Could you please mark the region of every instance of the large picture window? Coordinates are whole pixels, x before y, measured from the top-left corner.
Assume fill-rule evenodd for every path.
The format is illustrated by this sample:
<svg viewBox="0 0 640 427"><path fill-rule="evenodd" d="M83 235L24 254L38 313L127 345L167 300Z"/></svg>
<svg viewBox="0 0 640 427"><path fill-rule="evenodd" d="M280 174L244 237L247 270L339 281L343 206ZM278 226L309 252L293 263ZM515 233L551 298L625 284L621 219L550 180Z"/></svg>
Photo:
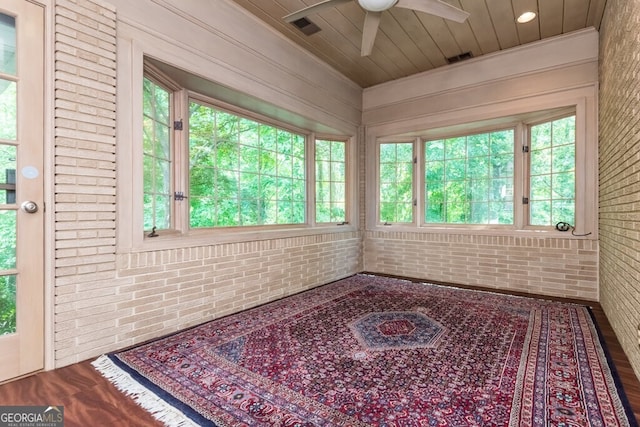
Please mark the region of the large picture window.
<svg viewBox="0 0 640 427"><path fill-rule="evenodd" d="M195 239L203 239L209 231L225 241L242 240L245 229L247 238L255 238L255 233L269 232L269 236L299 234L303 229L350 224L354 177L354 171L349 159L353 157L353 145L348 137L313 132L185 88L176 80L152 63L145 66L143 85L141 160L142 166L142 211L135 214L141 215L145 241L162 241L154 238L165 236L171 238L191 236Z"/></svg>
<svg viewBox="0 0 640 427"><path fill-rule="evenodd" d="M189 154L190 228L288 224L300 224L305 222L306 183L305 160L305 136L227 112L192 100L190 104L189 127Z"/></svg>
<svg viewBox="0 0 640 427"><path fill-rule="evenodd" d="M433 138L418 136L407 142L394 142L391 136L378 141L378 225L416 225L425 227L464 226L517 229L554 227L559 221L574 225L576 220L576 114L564 111L551 113L540 112L537 116L546 117L536 121L517 121L492 129L482 122L482 131L448 136L446 130L431 130L439 137ZM414 175L422 177L420 182L415 181Z"/></svg>
<svg viewBox="0 0 640 427"><path fill-rule="evenodd" d="M514 131L511 129L425 142L425 223L476 224L513 224L514 216L513 190L514 186Z"/></svg>

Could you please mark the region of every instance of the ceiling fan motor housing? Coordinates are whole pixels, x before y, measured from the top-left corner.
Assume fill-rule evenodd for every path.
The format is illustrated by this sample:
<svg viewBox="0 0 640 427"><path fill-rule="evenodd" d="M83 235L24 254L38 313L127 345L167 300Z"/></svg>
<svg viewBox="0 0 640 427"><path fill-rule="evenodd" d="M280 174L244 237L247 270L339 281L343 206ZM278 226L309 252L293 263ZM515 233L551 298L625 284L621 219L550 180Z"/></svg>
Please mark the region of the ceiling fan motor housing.
<svg viewBox="0 0 640 427"><path fill-rule="evenodd" d="M394 6L397 2L397 0L357 0L360 6L367 11L374 12L381 12L389 9Z"/></svg>

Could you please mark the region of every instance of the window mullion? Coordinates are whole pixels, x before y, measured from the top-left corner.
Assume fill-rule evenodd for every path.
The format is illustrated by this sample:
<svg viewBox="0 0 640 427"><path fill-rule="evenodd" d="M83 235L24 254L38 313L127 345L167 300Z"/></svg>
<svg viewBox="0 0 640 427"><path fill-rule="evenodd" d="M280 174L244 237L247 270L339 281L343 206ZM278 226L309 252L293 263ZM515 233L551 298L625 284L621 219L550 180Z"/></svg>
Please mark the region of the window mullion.
<svg viewBox="0 0 640 427"><path fill-rule="evenodd" d="M530 147L530 139L527 127L521 123L516 126L514 141L514 154L515 152L514 164L514 225L516 229L520 230L525 228L528 223L529 205L524 203L524 198L529 196L530 189L529 182L529 157L530 159L529 150L525 150L525 147Z"/></svg>
<svg viewBox="0 0 640 427"><path fill-rule="evenodd" d="M176 130L175 126L172 132L173 138L173 160L172 192L174 195L173 203L172 203L174 219L174 228L182 233L186 233L189 229L189 189L188 170L189 162L188 139L189 134L188 105L189 99L187 90L182 90L174 92L172 114L172 122L178 121L182 120L183 124L182 130ZM186 197L180 201L175 199L176 192L182 192Z"/></svg>
<svg viewBox="0 0 640 427"><path fill-rule="evenodd" d="M315 226L317 221L316 214L316 160L315 162L316 154L316 136L315 132L310 134L306 135L305 149L306 153L305 157L306 165L306 179L307 183L306 194L307 201L306 206L306 222L311 226Z"/></svg>
<svg viewBox="0 0 640 427"><path fill-rule="evenodd" d="M421 226L424 222L424 197L426 186L424 168L424 143L421 137L416 137L414 144L414 202L414 224L417 226Z"/></svg>

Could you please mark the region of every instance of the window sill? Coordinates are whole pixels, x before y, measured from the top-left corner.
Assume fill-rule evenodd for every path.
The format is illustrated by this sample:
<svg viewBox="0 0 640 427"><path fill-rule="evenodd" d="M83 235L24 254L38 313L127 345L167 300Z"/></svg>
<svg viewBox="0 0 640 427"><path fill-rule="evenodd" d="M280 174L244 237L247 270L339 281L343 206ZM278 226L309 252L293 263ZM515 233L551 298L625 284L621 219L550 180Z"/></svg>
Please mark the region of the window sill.
<svg viewBox="0 0 640 427"><path fill-rule="evenodd" d="M385 225L379 224L372 227L367 227L366 231L379 232L400 232L407 233L440 234L475 235L537 238L571 239L572 240L597 240L597 233L593 233L587 236L580 236L581 232L575 232L579 235L572 235L571 231L562 232L550 227L545 229L535 228L516 229L515 227L506 226L502 227L466 226L422 226L418 227L411 225Z"/></svg>
<svg viewBox="0 0 640 427"><path fill-rule="evenodd" d="M180 233L176 231L161 231L157 237L150 238L145 236L138 241L134 241L131 248L123 247L118 248L118 252L146 252L160 250L176 249L234 243L280 239L327 234L352 233L357 231L357 227L351 224L341 225L333 224L312 227L308 226L292 228L260 229L248 230L235 228L231 229L205 230L192 230L187 233Z"/></svg>

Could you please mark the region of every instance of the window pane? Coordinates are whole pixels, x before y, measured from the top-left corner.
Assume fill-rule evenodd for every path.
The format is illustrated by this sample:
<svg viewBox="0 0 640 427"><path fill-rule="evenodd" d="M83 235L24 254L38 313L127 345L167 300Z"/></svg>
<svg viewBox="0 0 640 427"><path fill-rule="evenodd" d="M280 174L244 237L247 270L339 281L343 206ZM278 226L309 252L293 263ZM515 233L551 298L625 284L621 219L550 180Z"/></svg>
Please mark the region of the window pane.
<svg viewBox="0 0 640 427"><path fill-rule="evenodd" d="M171 199L172 193L171 186L170 113L170 96L169 92L151 80L145 78L143 82L143 151L144 227L146 231L155 227L160 230L171 228Z"/></svg>
<svg viewBox="0 0 640 427"><path fill-rule="evenodd" d="M0 14L0 36L2 44L2 49L0 49L0 72L11 75L16 75L16 23L14 17L4 14Z"/></svg>
<svg viewBox="0 0 640 427"><path fill-rule="evenodd" d="M346 213L345 209L346 203L346 142L342 141L330 141L317 139L316 144L316 223L331 222L341 222L346 221Z"/></svg>
<svg viewBox="0 0 640 427"><path fill-rule="evenodd" d="M11 145L6 145L0 144L0 204L16 204L16 179L17 157L17 150L15 146Z"/></svg>
<svg viewBox="0 0 640 427"><path fill-rule="evenodd" d="M190 224L191 228L242 226L251 226L305 223L305 193L306 183L304 137L263 123L192 101L190 105L189 130L189 152ZM330 174L330 164L327 169L316 173Z"/></svg>
<svg viewBox="0 0 640 427"><path fill-rule="evenodd" d="M380 183L379 194L380 202L380 221L389 223L408 222L413 222L413 143L382 143L380 147L379 171Z"/></svg>
<svg viewBox="0 0 640 427"><path fill-rule="evenodd" d="M0 241L0 270L7 270L16 268L16 210L0 210L0 230L2 230L2 238Z"/></svg>
<svg viewBox="0 0 640 427"><path fill-rule="evenodd" d="M575 218L575 115L531 127L530 184L530 216L529 221L530 225L552 226L561 221L574 224Z"/></svg>
<svg viewBox="0 0 640 427"><path fill-rule="evenodd" d="M337 222L341 222L346 221L346 150L347 144L343 141L336 141L322 140L318 139L315 143L316 147L316 159L315 163L316 171L316 223Z"/></svg>
<svg viewBox="0 0 640 427"><path fill-rule="evenodd" d="M0 276L0 335L4 335L11 334L16 332L16 275L8 275L6 276Z"/></svg>
<svg viewBox="0 0 640 427"><path fill-rule="evenodd" d="M513 224L514 149L514 131L509 129L488 133L478 134L461 137L425 142L425 176L426 186L425 223L482 224ZM444 161L442 153L444 145Z"/></svg>
<svg viewBox="0 0 640 427"><path fill-rule="evenodd" d="M0 79L0 139L11 140L16 140L17 136L17 97L16 90L17 86L15 82L7 81L9 80Z"/></svg>

